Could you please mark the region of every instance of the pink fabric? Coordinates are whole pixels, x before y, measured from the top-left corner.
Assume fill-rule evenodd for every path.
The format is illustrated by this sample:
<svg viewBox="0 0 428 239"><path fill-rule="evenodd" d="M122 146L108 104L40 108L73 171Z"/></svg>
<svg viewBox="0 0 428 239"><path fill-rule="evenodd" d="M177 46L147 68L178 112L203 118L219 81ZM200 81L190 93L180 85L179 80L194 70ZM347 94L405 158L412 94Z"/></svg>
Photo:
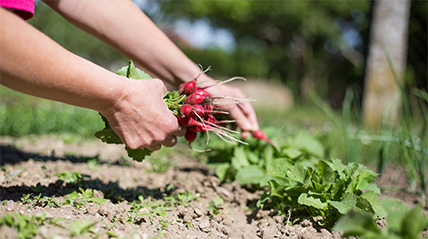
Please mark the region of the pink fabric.
<svg viewBox="0 0 428 239"><path fill-rule="evenodd" d="M34 13L35 4L35 0L0 0L0 6L3 7L12 9L16 10L14 12L20 16L25 20L27 20L33 17Z"/></svg>

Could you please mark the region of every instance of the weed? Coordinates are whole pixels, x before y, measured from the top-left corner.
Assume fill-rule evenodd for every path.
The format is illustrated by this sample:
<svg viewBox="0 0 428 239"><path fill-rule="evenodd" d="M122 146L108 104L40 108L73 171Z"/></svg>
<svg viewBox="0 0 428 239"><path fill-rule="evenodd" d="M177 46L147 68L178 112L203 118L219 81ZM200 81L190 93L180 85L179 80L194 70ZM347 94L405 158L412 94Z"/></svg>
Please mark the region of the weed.
<svg viewBox="0 0 428 239"><path fill-rule="evenodd" d="M41 192L43 187L42 187L40 182L39 182L35 185L37 186L31 186L31 190L36 193L40 193Z"/></svg>
<svg viewBox="0 0 428 239"><path fill-rule="evenodd" d="M222 209L223 209L224 201L220 196L216 195L216 196L213 200L209 202L209 207L208 205L209 211L210 211L215 215L219 215Z"/></svg>
<svg viewBox="0 0 428 239"><path fill-rule="evenodd" d="M91 171L97 171L98 169L98 165L99 167L100 163L98 159L94 158L95 159L91 159L87 161L87 168Z"/></svg>
<svg viewBox="0 0 428 239"><path fill-rule="evenodd" d="M69 234L73 237L77 237L82 236L90 232L93 232L93 226L97 224L97 222L92 222L91 220L83 222L80 220L75 220L77 221L72 221L69 226Z"/></svg>
<svg viewBox="0 0 428 239"><path fill-rule="evenodd" d="M58 177L58 180L60 180L64 182L68 185L72 185L72 184L76 185L80 185L82 184L85 177L89 177L89 175L86 175L79 172L74 172L66 171L61 173L57 173L54 175Z"/></svg>
<svg viewBox="0 0 428 239"><path fill-rule="evenodd" d="M163 230L167 229L169 222L166 220L160 219L158 222L158 229L159 231L163 231Z"/></svg>
<svg viewBox="0 0 428 239"><path fill-rule="evenodd" d="M29 216L25 215L21 215L17 213L11 213L13 214L5 213L4 217L0 218L0 227L4 225L5 226L13 228L16 230L20 239L34 238L37 234L40 227L41 226L46 223L55 225L60 220L64 220L61 218L51 219L47 218L45 213L38 215Z"/></svg>
<svg viewBox="0 0 428 239"><path fill-rule="evenodd" d="M93 190L89 188L85 189L79 188L79 192L75 191L72 192L66 195L63 204L66 205L71 205L77 209L81 209L81 207L85 205L89 202L94 202L92 203L100 204L107 201L107 199L94 197Z"/></svg>

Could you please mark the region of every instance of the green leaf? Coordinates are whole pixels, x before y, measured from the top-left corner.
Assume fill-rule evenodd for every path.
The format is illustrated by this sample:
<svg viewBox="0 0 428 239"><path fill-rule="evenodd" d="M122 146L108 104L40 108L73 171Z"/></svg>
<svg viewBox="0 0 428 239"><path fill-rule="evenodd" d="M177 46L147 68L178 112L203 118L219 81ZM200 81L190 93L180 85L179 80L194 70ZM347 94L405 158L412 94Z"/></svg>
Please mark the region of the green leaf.
<svg viewBox="0 0 428 239"><path fill-rule="evenodd" d="M264 151L263 152L263 158L265 161L269 161L274 158L274 154L273 147L265 147Z"/></svg>
<svg viewBox="0 0 428 239"><path fill-rule="evenodd" d="M351 193L345 193L341 201L329 201L331 200L327 201L340 212L338 213L344 214L353 209L355 209L357 201L357 196Z"/></svg>
<svg viewBox="0 0 428 239"><path fill-rule="evenodd" d="M259 154L255 153L257 152L247 151L247 156L248 162L252 164L256 164L258 163L260 158L259 159ZM270 146L269 148L271 148Z"/></svg>
<svg viewBox="0 0 428 239"><path fill-rule="evenodd" d="M384 209L387 213L387 224L389 229L397 232L401 231L402 221L406 220L405 219L406 214L409 210L409 208L402 202L395 199L390 198L386 198L380 201Z"/></svg>
<svg viewBox="0 0 428 239"><path fill-rule="evenodd" d="M367 188L369 184L373 182L373 181L377 176L378 174L369 169L363 169L361 173L360 173L358 177L358 181L356 187L357 190L363 190Z"/></svg>
<svg viewBox="0 0 428 239"><path fill-rule="evenodd" d="M125 66L116 71L116 74L126 77L128 76L128 70L129 66Z"/></svg>
<svg viewBox="0 0 428 239"><path fill-rule="evenodd" d="M322 202L319 198L315 198L311 196L307 196L309 195L306 193L302 193L298 198L298 203L304 205L313 207L317 209L325 210L328 206L328 204L324 202Z"/></svg>
<svg viewBox="0 0 428 239"><path fill-rule="evenodd" d="M261 168L256 165L252 165L247 167L246 167L239 170L236 175L236 181L241 184L250 184L263 185L267 185L267 177L265 173Z"/></svg>
<svg viewBox="0 0 428 239"><path fill-rule="evenodd" d="M318 163L318 171L320 172L321 180L320 184L330 184L334 182L335 177L335 173L328 163L327 165L327 163L323 160L320 160Z"/></svg>
<svg viewBox="0 0 428 239"><path fill-rule="evenodd" d="M387 213L386 212L382 206L380 202L379 198L377 194L371 191L366 191L360 196L363 198L367 200L370 204L374 212L374 216L377 218L382 218L386 217Z"/></svg>
<svg viewBox="0 0 428 239"><path fill-rule="evenodd" d="M244 147L236 147L234 151L234 154L231 160L231 161L233 168L237 169L238 170L242 168L246 167L250 165L248 161Z"/></svg>
<svg viewBox="0 0 428 239"><path fill-rule="evenodd" d="M229 167L230 169L230 164L228 163L218 163L220 164L215 164L215 171L218 178L223 182L226 178Z"/></svg>
<svg viewBox="0 0 428 239"><path fill-rule="evenodd" d="M285 158L271 158L266 160L266 170L269 175L276 177L285 177L285 175L287 171L291 166L292 168L292 164L289 159Z"/></svg>
<svg viewBox="0 0 428 239"><path fill-rule="evenodd" d="M146 156L150 156L152 153L153 152L145 148L141 149L131 149L127 147L125 147L125 148L127 152L129 157L136 161L140 162L145 159Z"/></svg>
<svg viewBox="0 0 428 239"><path fill-rule="evenodd" d="M345 215L340 218L337 223L333 226L333 230L336 231L343 232L343 236L347 237L348 236L361 236L365 234L369 231L373 234L377 234L380 235L381 233L380 229L377 226L374 220L370 215L352 210Z"/></svg>
<svg viewBox="0 0 428 239"><path fill-rule="evenodd" d="M374 216L375 212L370 202L365 198L361 196L357 196L357 200L356 209L365 212L369 213Z"/></svg>
<svg viewBox="0 0 428 239"><path fill-rule="evenodd" d="M287 185L288 181L284 179L275 178L268 181L269 189L270 187L270 196L275 197L283 198L284 196L284 192L285 186L283 185Z"/></svg>
<svg viewBox="0 0 428 239"><path fill-rule="evenodd" d="M129 63L127 67L124 67L117 71L116 73L120 75L124 76L128 78L135 79L152 79L152 77L143 71L135 67L133 61L129 61Z"/></svg>
<svg viewBox="0 0 428 239"><path fill-rule="evenodd" d="M106 200L108 199L102 198L98 198L95 197L88 199L90 201L97 204L101 204L108 201Z"/></svg>
<svg viewBox="0 0 428 239"><path fill-rule="evenodd" d="M374 183L371 183L367 185L364 190L371 191L378 195L382 192L381 191L379 187Z"/></svg>
<svg viewBox="0 0 428 239"><path fill-rule="evenodd" d="M291 179L293 181L300 182L298 183L304 184L307 179L308 179L309 175L308 169L305 168L299 165L296 165L292 167L287 171L287 177Z"/></svg>
<svg viewBox="0 0 428 239"><path fill-rule="evenodd" d="M294 147L305 151L317 157L324 157L324 152L325 150L322 144L318 141L308 134L304 132L300 132L294 139L292 143Z"/></svg>
<svg viewBox="0 0 428 239"><path fill-rule="evenodd" d="M402 226L401 227L402 229L401 234L404 239L409 239L418 238L418 235L426 228L428 224L428 220L424 213L423 212L420 207L415 207L409 211L405 216L405 218L402 222Z"/></svg>
<svg viewBox="0 0 428 239"><path fill-rule="evenodd" d="M337 172L341 174L345 170L346 166L347 165L344 165L340 159L334 158L329 161L324 161L328 164L329 164L332 169Z"/></svg>
<svg viewBox="0 0 428 239"><path fill-rule="evenodd" d="M298 149L291 147L287 148L286 148L281 151L281 155L282 154L286 156L291 159L295 159L301 156L302 154L302 152Z"/></svg>

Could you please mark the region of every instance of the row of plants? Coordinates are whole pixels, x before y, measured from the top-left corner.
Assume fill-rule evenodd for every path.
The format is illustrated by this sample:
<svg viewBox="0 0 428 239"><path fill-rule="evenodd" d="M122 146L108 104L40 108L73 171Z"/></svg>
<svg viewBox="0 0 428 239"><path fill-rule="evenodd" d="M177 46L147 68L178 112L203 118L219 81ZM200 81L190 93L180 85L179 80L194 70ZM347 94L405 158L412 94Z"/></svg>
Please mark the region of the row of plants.
<svg viewBox="0 0 428 239"><path fill-rule="evenodd" d="M298 215L296 221L305 218L322 218L316 221L322 227L343 232L345 236L360 236L364 238L416 238L428 225L427 219L423 213L422 205L409 209L402 203L394 199L389 198L381 200L379 196L381 189L372 181L379 175L363 165L355 162L344 163L339 159L332 157L325 159L326 149L316 138L302 131L293 136L285 136L276 129L266 130L268 134L280 147L279 152L268 144L254 140L248 140L249 145L230 145L211 139L210 144L212 150L200 158L208 158L207 165L215 169L216 175L224 182L236 181L250 190L258 189L263 192L257 203L258 209L272 209L285 216ZM381 219L386 219L386 225L382 229L377 226L376 221ZM416 226L408 227L407 222L412 221L416 216L419 220ZM364 228L368 225L373 225L373 227Z"/></svg>
<svg viewBox="0 0 428 239"><path fill-rule="evenodd" d="M93 207L98 208L104 203L119 203L126 200L130 206L127 212L114 217L107 223L102 224L108 229L100 232L95 227L100 221L88 220L74 220L69 222L66 218L47 216L46 213L27 215L15 212L11 213L7 212L0 218L0 229L4 226L14 229L17 234L17 238L33 238L40 233L40 227L56 227L63 230L59 233L76 238L87 235L93 238L123 238L112 230L114 224L140 224L144 217L148 219L150 224L158 226L158 236L162 236L164 231L170 222L165 218L167 211L173 211L177 206L181 205L185 207L190 203L198 200L199 195L189 191L173 192L174 185L169 184L165 188L154 191L143 191L128 193L124 190L109 184L101 188L94 181L86 180L90 176L77 172L64 171L60 173L54 173L58 180L55 184L59 187L58 192L64 196L50 196L46 195L46 188L38 184L30 188L34 193L24 194L16 203L24 205L29 209L36 208L60 208L64 206L70 206L78 210L81 210L86 207ZM210 210L213 215L218 213L218 209L222 204L217 197L210 201ZM95 195L95 190L101 190L103 193L101 197ZM0 203L3 207L10 202L6 200ZM161 195L161 200L155 199Z"/></svg>

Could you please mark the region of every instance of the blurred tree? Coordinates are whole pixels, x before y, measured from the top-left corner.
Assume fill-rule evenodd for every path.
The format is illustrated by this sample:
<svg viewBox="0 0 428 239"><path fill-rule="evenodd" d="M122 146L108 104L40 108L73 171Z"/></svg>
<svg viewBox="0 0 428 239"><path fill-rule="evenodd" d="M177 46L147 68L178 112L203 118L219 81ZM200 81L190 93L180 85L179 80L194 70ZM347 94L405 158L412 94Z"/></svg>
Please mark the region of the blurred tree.
<svg viewBox="0 0 428 239"><path fill-rule="evenodd" d="M127 59L122 56L106 44L71 24L41 1L36 1L35 14L33 18L28 21L32 25L68 50L93 62L109 69L113 67L117 67L126 64ZM117 64L119 66L112 66L117 61L122 62Z"/></svg>
<svg viewBox="0 0 428 239"><path fill-rule="evenodd" d="M365 89L363 103L363 113L365 125L380 126L382 121L383 111L387 107L389 117L395 118L399 109L399 98L397 94L397 87L392 70L388 64L385 51L389 53L393 65L400 78L402 78L406 65L408 30L408 26L410 10L410 0L400 1L377 0L374 2L373 17L373 26L371 32L370 42L365 81Z"/></svg>
<svg viewBox="0 0 428 239"><path fill-rule="evenodd" d="M366 15L370 5L370 1L251 1L247 0L227 1L159 1L163 15L163 20L172 21L179 19L189 19L194 21L203 18L208 19L212 26L227 29L234 35L237 45L235 52L230 53L229 57L234 64L230 64L236 74L243 74L247 76L254 74L259 77L282 80L300 96L307 98L310 93L316 89L319 93L330 96L340 102L345 88L353 83L360 82L364 71L363 43L364 33L368 26ZM245 69L250 69L248 72L241 72ZM259 69L255 73L253 69ZM212 68L217 69L215 64Z"/></svg>

